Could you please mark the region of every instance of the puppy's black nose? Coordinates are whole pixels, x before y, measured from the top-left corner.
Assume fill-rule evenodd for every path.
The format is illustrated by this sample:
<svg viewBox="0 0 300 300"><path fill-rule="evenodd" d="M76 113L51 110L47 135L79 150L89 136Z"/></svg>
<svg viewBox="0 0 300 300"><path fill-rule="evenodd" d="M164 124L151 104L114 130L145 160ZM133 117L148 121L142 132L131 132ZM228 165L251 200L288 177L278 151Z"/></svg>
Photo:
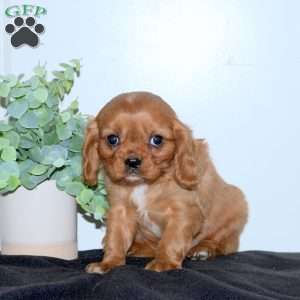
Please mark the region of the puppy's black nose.
<svg viewBox="0 0 300 300"><path fill-rule="evenodd" d="M127 158L125 161L125 165L130 168L133 169L138 169L141 164L142 161L140 161L142 160L136 157L129 157L131 158Z"/></svg>

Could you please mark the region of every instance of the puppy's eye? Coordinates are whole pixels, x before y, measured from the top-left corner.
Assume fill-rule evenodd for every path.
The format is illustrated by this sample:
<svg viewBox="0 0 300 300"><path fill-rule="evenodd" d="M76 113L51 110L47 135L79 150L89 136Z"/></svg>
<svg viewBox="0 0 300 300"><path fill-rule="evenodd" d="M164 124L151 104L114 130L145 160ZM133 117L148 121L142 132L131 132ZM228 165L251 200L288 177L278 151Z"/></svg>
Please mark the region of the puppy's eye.
<svg viewBox="0 0 300 300"><path fill-rule="evenodd" d="M120 140L118 136L113 134L109 135L107 137L107 143L112 146L115 146L119 144Z"/></svg>
<svg viewBox="0 0 300 300"><path fill-rule="evenodd" d="M163 142L163 137L160 135L153 135L150 139L150 144L155 147L159 147Z"/></svg>

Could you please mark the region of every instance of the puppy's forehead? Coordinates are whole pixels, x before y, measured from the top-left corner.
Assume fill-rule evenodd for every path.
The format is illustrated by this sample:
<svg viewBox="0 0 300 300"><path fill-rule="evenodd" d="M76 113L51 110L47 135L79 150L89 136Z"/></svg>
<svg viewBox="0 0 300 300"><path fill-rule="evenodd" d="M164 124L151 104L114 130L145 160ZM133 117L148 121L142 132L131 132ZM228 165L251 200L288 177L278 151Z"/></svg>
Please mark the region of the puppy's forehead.
<svg viewBox="0 0 300 300"><path fill-rule="evenodd" d="M106 104L99 113L97 117L100 126L106 123L111 122L117 119L123 115L148 115L152 119L158 122L169 122L177 117L173 109L163 100L159 96L146 92L133 92L119 95Z"/></svg>

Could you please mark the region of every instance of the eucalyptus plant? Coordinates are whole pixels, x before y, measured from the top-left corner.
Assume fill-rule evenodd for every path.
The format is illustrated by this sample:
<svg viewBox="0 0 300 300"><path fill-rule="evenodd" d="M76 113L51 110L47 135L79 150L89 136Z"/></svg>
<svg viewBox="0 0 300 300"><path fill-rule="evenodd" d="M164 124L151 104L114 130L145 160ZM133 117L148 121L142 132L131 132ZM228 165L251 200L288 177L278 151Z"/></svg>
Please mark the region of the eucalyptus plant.
<svg viewBox="0 0 300 300"><path fill-rule="evenodd" d="M89 117L79 112L77 99L73 101L66 110L61 108L61 104L67 94L69 94L73 86L75 77L79 77L81 65L79 60L74 59L67 63L60 64L62 70L53 72L50 80L44 65L38 65L34 68L32 77L25 79L23 75L18 76L10 75L0 77L0 104L6 111L6 118L0 121L0 194L13 193L20 185L30 190L46 180L55 180L57 188L75 197L78 203L86 213L101 221L108 207L106 200L106 194L103 179L99 175L97 188L89 188L82 180L82 158L81 153L85 129Z"/></svg>

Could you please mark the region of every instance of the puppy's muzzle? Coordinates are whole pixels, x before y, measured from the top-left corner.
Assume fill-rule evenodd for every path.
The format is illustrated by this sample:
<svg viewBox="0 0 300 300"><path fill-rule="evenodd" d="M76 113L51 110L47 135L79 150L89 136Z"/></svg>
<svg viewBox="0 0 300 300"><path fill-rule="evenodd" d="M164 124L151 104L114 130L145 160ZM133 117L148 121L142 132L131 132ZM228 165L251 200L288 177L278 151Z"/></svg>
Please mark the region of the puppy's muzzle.
<svg viewBox="0 0 300 300"><path fill-rule="evenodd" d="M141 165L142 161L140 158L136 157L130 157L125 160L125 164L129 171L134 173L135 172L138 170Z"/></svg>

